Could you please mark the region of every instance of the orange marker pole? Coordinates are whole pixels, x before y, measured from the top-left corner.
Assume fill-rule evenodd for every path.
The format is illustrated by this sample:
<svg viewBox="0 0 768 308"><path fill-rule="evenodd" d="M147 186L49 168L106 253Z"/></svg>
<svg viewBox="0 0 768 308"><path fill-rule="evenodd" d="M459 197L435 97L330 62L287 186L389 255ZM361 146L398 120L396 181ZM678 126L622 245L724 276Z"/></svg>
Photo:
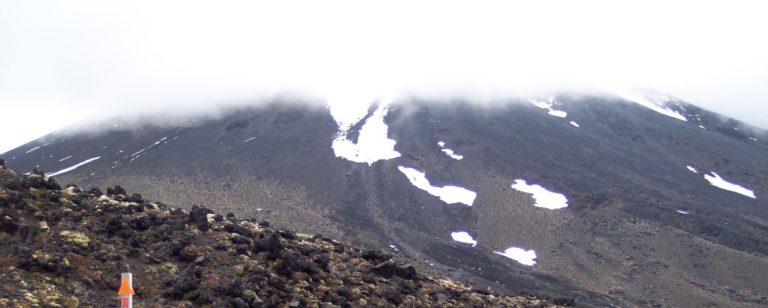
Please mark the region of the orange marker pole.
<svg viewBox="0 0 768 308"><path fill-rule="evenodd" d="M133 301L132 299L135 294L134 290L132 286L132 273L121 273L121 283L120 287L118 291L118 296L120 303L120 308L133 308Z"/></svg>

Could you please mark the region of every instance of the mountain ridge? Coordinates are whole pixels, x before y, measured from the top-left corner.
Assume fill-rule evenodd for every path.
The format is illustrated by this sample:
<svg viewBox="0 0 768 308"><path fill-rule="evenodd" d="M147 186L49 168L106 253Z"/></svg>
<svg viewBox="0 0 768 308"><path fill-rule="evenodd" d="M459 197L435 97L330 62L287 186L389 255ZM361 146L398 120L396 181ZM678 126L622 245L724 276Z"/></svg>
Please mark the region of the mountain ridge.
<svg viewBox="0 0 768 308"><path fill-rule="evenodd" d="M750 306L768 301L764 272L752 270L766 268L768 215L765 205L768 145L760 133L678 100L664 98L651 102L687 118L683 121L630 101L604 98L556 96L510 104L478 105L460 101L437 103L427 101L379 102L347 128L320 106L278 103L248 107L186 127L147 127L114 131L101 136L52 136L10 153L8 164L23 171L38 167L56 171L97 156L102 157L56 178L85 185L117 184L173 204L204 204L220 211L232 210L302 232L326 234L414 259L418 265L503 292L524 288L558 297L575 297L583 303L591 298L603 298L592 305L605 306L603 299L621 306L688 305ZM392 139L399 157L359 163L342 156L354 155L366 138ZM518 180L567 197L567 207L556 209L538 207L532 195L512 187ZM451 185L478 193L472 205L446 203L438 195ZM536 264L527 266L498 254L513 247L536 253ZM754 191L754 199L715 186L706 179L716 174L728 182ZM429 186L415 186L401 168L410 168L422 174ZM333 145L340 136L348 138L356 151L337 152ZM451 238L458 231L477 242L476 247ZM442 151L447 148L463 156L459 161ZM249 200L265 200L257 207ZM30 154L24 151L46 144ZM76 155L60 164L57 159Z"/></svg>

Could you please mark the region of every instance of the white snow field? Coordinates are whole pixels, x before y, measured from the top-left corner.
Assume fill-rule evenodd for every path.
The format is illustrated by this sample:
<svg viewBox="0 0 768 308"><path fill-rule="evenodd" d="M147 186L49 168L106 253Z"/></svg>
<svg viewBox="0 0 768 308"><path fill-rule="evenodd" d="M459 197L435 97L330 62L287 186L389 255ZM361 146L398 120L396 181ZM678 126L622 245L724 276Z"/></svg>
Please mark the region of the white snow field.
<svg viewBox="0 0 768 308"><path fill-rule="evenodd" d="M365 115L365 111L361 114L352 112L342 113L330 105L332 115L336 121L340 129L336 137L332 143L332 147L336 156L358 163L366 163L370 165L377 161L390 159L399 157L402 155L394 149L396 141L388 138L388 128L384 120L389 108L386 103L382 102L370 117L366 121L360 129L357 143L353 143L347 136L349 129L362 119Z"/></svg>
<svg viewBox="0 0 768 308"><path fill-rule="evenodd" d="M568 199L562 194L550 191L540 185L535 184L533 185L528 185L525 179L516 179L514 184L510 186L519 191L532 194L535 201L534 206L552 210L564 208L568 206Z"/></svg>
<svg viewBox="0 0 768 308"><path fill-rule="evenodd" d="M468 232L461 231L459 232L453 232L452 231L451 236L453 240L458 242L472 245L473 247L477 245L477 241L473 239L473 237L472 236L468 234Z"/></svg>
<svg viewBox="0 0 768 308"><path fill-rule="evenodd" d="M751 198L756 199L756 196L753 191L749 189L734 183L729 182L724 179L714 172L711 171L712 175L706 174L705 173L704 178L712 185L719 188L737 193L738 193Z"/></svg>
<svg viewBox="0 0 768 308"><path fill-rule="evenodd" d="M441 147L441 151L451 158L455 159L456 160L460 160L464 158L462 155L457 154L451 149L445 147L445 142L441 141L439 141L437 145Z"/></svg>
<svg viewBox="0 0 768 308"><path fill-rule="evenodd" d="M630 92L622 91L617 94L624 99L641 105L652 110L664 115L683 121L687 121L687 118L679 113L673 110L663 106L663 102L664 103L671 100L668 97L663 99L662 101L653 100L642 95Z"/></svg>
<svg viewBox="0 0 768 308"><path fill-rule="evenodd" d="M431 185L426 177L424 172L409 167L399 166L398 168L408 179L414 186L434 196L438 197L447 204L461 203L471 207L477 195L475 192L456 186L450 186L436 187Z"/></svg>
<svg viewBox="0 0 768 308"><path fill-rule="evenodd" d="M502 252L496 252L494 253L499 254L514 260L524 265L531 266L535 265L537 258L536 254L534 250L526 250L521 248L515 247L511 247Z"/></svg>
<svg viewBox="0 0 768 308"><path fill-rule="evenodd" d="M567 117L567 112L559 110L553 108L557 103L554 97L550 97L545 100L537 99L529 99L529 102L535 106L548 111L548 114L557 117L563 118Z"/></svg>

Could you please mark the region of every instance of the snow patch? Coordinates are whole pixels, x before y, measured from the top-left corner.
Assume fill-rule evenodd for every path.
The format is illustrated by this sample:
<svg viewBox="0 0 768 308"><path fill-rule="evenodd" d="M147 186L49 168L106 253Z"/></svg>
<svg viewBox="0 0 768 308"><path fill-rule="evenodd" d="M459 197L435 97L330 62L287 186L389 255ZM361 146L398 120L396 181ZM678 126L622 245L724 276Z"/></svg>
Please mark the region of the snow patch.
<svg viewBox="0 0 768 308"><path fill-rule="evenodd" d="M439 140L438 145L442 148L441 151L451 158L455 159L456 160L460 160L464 158L463 156L455 153L452 149L446 148L445 147L445 142Z"/></svg>
<svg viewBox="0 0 768 308"><path fill-rule="evenodd" d="M514 260L524 265L531 266L535 265L538 262L536 261L537 257L534 250L526 250L521 248L515 247L511 247L502 252L494 252L497 254L502 255L506 257Z"/></svg>
<svg viewBox="0 0 768 308"><path fill-rule="evenodd" d="M394 245L389 245L389 247L395 251L399 251L399 249Z"/></svg>
<svg viewBox="0 0 768 308"><path fill-rule="evenodd" d="M637 94L628 92L619 92L618 95L623 98L629 101L634 102L659 113L682 121L687 121L687 118L679 113L667 107L664 107L664 103L672 100L667 97L660 99L655 98L653 99Z"/></svg>
<svg viewBox="0 0 768 308"><path fill-rule="evenodd" d="M690 213L688 211L680 210L676 210L677 213L685 215L689 215Z"/></svg>
<svg viewBox="0 0 768 308"><path fill-rule="evenodd" d="M258 137L253 137L249 138L243 141L242 143L246 143L251 141L257 138Z"/></svg>
<svg viewBox="0 0 768 308"><path fill-rule="evenodd" d="M462 232L453 232L452 231L451 236L453 240L458 242L472 245L473 247L477 245L477 241L473 239L473 237L466 232L460 231Z"/></svg>
<svg viewBox="0 0 768 308"><path fill-rule="evenodd" d="M36 146L38 147L35 147L25 152L26 154L27 152L27 154L32 152L42 147L40 146Z"/></svg>
<svg viewBox="0 0 768 308"><path fill-rule="evenodd" d="M698 125L699 128L703 129L707 130L705 129L707 128L702 125Z"/></svg>
<svg viewBox="0 0 768 308"><path fill-rule="evenodd" d="M510 186L519 191L532 194L535 201L534 206L552 210L564 208L568 206L568 199L562 194L550 191L541 186L536 184L532 185L528 185L524 179L516 179L514 184Z"/></svg>
<svg viewBox="0 0 768 308"><path fill-rule="evenodd" d="M716 173L711 171L712 175L706 174L705 173L704 178L712 185L722 189L738 193L751 198L756 199L756 197L753 191L737 184L732 183L725 180Z"/></svg>
<svg viewBox="0 0 768 308"><path fill-rule="evenodd" d="M59 160L59 162L62 162L71 158L72 157L71 155L66 157L65 157Z"/></svg>
<svg viewBox="0 0 768 308"><path fill-rule="evenodd" d="M453 150L449 149L442 149L441 151L451 158L452 158L456 160L460 160L464 158L462 155L455 154L455 153Z"/></svg>
<svg viewBox="0 0 768 308"><path fill-rule="evenodd" d="M697 168L696 170L694 167L690 166L686 166L686 168L690 171L694 173L697 173L698 174Z"/></svg>
<svg viewBox="0 0 768 308"><path fill-rule="evenodd" d="M579 128L580 126L577 122L573 121L568 122L573 126Z"/></svg>
<svg viewBox="0 0 768 308"><path fill-rule="evenodd" d="M375 112L369 117L361 128L359 132L358 142L356 144L347 138L348 129L355 124L347 124L348 119L344 118L337 119L337 123L341 129L339 133L332 143L332 147L336 156L355 162L362 163L366 163L370 165L377 161L390 159L399 157L402 155L394 149L396 141L388 138L388 128L383 119L389 111L386 103L381 103ZM332 107L332 114L335 118Z"/></svg>
<svg viewBox="0 0 768 308"><path fill-rule="evenodd" d="M46 176L50 177L58 175L77 169L77 168L96 160L102 158L99 156L97 157L91 158L77 164L73 166L60 170L56 172L46 174Z"/></svg>
<svg viewBox="0 0 768 308"><path fill-rule="evenodd" d="M567 112L559 110L553 108L557 103L554 97L549 97L545 100L529 99L530 103L537 107L548 111L548 114L557 117L563 118L567 117Z"/></svg>
<svg viewBox="0 0 768 308"><path fill-rule="evenodd" d="M476 197L476 193L461 187L455 186L450 186L436 187L431 185L423 172L421 172L413 168L399 166L398 168L408 179L414 186L434 196L438 197L444 202L449 204L461 203L471 207Z"/></svg>

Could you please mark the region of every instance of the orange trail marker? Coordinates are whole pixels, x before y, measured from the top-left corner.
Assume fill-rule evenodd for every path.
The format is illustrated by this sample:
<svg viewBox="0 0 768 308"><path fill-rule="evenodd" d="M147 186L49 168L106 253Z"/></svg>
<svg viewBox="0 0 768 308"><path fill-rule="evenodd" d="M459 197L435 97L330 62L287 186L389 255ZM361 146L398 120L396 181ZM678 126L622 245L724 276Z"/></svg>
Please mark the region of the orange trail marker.
<svg viewBox="0 0 768 308"><path fill-rule="evenodd" d="M134 290L132 286L132 273L121 273L121 283L120 287L118 291L118 296L120 303L120 308L133 308L133 303L132 298L135 294Z"/></svg>

